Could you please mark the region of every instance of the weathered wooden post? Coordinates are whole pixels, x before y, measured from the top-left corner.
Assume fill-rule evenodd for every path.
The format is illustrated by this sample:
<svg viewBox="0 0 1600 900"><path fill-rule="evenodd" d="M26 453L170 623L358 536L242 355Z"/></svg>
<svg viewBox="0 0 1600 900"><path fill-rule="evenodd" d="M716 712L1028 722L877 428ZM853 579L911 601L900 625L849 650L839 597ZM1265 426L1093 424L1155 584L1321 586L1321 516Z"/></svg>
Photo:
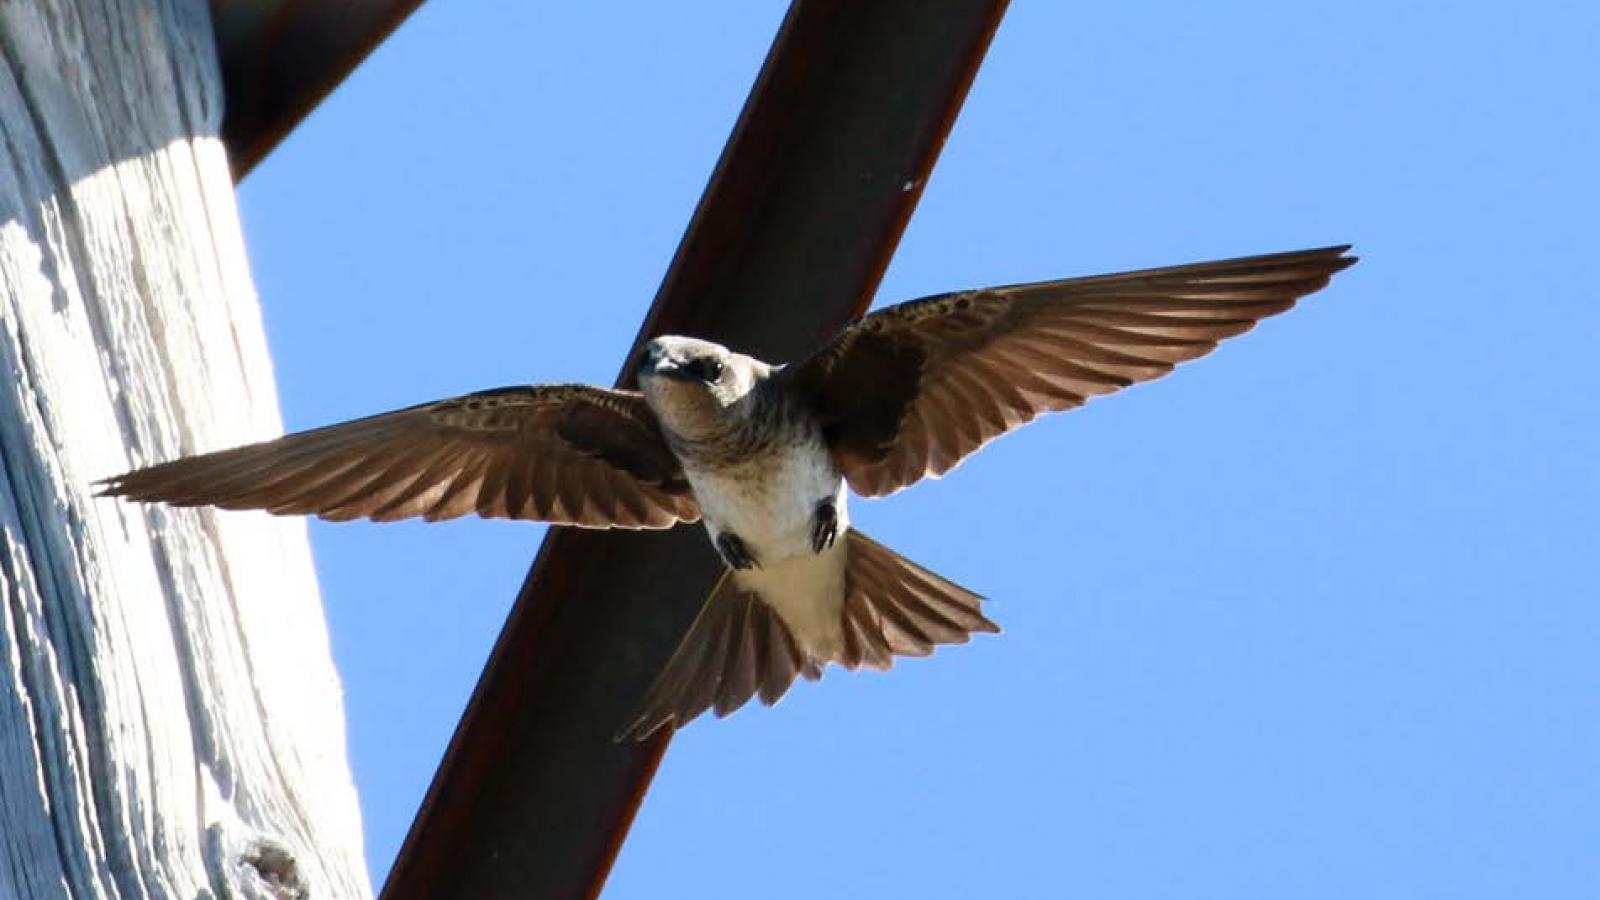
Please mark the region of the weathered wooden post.
<svg viewBox="0 0 1600 900"><path fill-rule="evenodd" d="M357 807L346 758L341 700L302 523L256 515L148 508L92 497L91 481L141 463L276 434L280 427L269 359L244 252L220 129L222 87L205 0L0 0L0 898L133 897L361 898L369 895Z"/></svg>

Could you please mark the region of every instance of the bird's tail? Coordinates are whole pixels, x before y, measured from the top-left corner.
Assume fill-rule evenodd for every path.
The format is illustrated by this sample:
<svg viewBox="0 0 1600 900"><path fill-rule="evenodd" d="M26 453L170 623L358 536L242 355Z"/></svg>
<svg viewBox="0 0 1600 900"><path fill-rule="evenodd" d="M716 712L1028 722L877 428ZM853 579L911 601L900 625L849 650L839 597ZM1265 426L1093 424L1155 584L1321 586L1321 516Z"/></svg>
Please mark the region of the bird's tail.
<svg viewBox="0 0 1600 900"><path fill-rule="evenodd" d="M862 665L887 670L894 656L928 656L936 645L966 643L975 632L999 633L1000 628L981 613L983 597L936 574L853 529L847 533L846 593L842 611L843 643L834 660L853 670Z"/></svg>
<svg viewBox="0 0 1600 900"><path fill-rule="evenodd" d="M710 708L721 718L743 706L753 695L770 706L783 696L799 675L816 681L829 661L848 667L889 668L894 656L927 656L938 644L965 643L972 633L1000 631L980 610L983 598L913 562L851 528L845 535L846 568L844 598L840 609L842 641L825 659L800 642L778 612L756 593L740 585L731 571L725 573L620 738L642 739L667 723L680 727Z"/></svg>

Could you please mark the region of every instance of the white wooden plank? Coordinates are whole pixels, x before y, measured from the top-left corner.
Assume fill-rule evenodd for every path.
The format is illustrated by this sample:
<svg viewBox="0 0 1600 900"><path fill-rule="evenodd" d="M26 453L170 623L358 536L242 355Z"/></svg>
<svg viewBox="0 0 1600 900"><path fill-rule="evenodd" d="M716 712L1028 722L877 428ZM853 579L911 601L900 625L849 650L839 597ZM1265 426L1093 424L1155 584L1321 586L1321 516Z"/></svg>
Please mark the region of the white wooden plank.
<svg viewBox="0 0 1600 900"><path fill-rule="evenodd" d="M200 0L34 0L0 4L0 751L0 898L369 896L356 800L347 761L341 700L303 525L260 515L148 508L92 497L91 481L148 462L279 433L272 374L219 133L222 94L206 4Z"/></svg>

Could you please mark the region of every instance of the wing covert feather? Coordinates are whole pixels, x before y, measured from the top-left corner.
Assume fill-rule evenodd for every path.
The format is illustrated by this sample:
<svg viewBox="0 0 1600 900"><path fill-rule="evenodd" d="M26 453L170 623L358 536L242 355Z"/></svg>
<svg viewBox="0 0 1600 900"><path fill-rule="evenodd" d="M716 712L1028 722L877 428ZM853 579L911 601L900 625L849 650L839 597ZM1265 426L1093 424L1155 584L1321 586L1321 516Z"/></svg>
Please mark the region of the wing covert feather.
<svg viewBox="0 0 1600 900"><path fill-rule="evenodd" d="M922 478L940 476L990 440L1045 413L1076 408L1091 398L1167 374L1177 365L1210 352L1221 341L1251 329L1259 320L1291 309L1297 299L1325 286L1333 274L1357 261L1341 246L1117 274L950 293L891 306L855 322L803 363L784 370L818 416L838 464L855 491L868 497L892 493Z"/></svg>
<svg viewBox="0 0 1600 900"><path fill-rule="evenodd" d="M332 520L448 519L474 513L483 517L526 519L586 527L663 528L699 518L698 505L652 414L637 393L576 385L507 387L430 403L222 451L198 455L130 472L100 483L103 494L181 506L210 505L231 509L263 509L276 514L313 514Z"/></svg>

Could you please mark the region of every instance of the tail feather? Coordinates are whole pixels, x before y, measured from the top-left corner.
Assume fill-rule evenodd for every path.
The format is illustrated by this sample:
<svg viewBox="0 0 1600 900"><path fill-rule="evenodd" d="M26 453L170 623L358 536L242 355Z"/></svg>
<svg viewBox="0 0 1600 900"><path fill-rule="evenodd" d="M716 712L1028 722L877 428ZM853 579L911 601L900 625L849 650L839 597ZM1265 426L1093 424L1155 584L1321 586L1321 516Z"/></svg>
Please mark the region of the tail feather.
<svg viewBox="0 0 1600 900"><path fill-rule="evenodd" d="M778 702L799 675L813 681L821 677L821 665L803 652L777 614L755 594L739 587L731 571L725 572L688 631L619 738L643 739L664 725L681 726L711 708L720 719L743 706L756 693L766 706Z"/></svg>
<svg viewBox="0 0 1600 900"><path fill-rule="evenodd" d="M837 661L851 670L863 665L880 670L890 667L893 656L927 656L938 644L965 643L973 632L999 632L999 627L980 613L982 597L934 573L853 529L849 534L850 543L844 616L844 648Z"/></svg>
<svg viewBox="0 0 1600 900"><path fill-rule="evenodd" d="M777 611L754 592L740 585L732 572L726 572L619 738L643 739L662 726L680 727L711 708L719 719L742 707L755 695L765 705L775 704L800 676L816 681L829 661L851 668L887 669L895 656L927 656L937 644L965 643L974 632L999 632L999 627L980 613L983 598L921 567L853 529L845 534L847 558L844 600L840 608L842 639L839 650L825 658L806 649Z"/></svg>

